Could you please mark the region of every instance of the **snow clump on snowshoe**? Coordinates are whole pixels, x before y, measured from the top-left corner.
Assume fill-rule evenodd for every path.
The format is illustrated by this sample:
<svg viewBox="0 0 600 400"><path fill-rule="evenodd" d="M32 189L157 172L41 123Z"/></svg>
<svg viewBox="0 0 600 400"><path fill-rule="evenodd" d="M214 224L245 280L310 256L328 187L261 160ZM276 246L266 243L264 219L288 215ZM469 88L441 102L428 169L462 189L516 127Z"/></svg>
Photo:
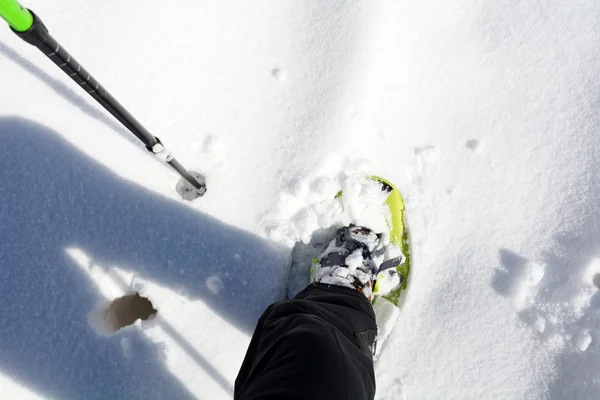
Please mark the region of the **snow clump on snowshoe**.
<svg viewBox="0 0 600 400"><path fill-rule="evenodd" d="M315 282L352 288L357 290L370 300L373 295L378 274L381 270L380 279L385 282L384 288L377 284L377 294L384 294L382 288L387 293L399 285L401 277L396 271L392 271L391 268L400 264L402 260L402 253L396 246L390 243L386 234L378 234L365 227L351 225L338 229L335 239L331 241L323 253L317 258L313 260L313 265L310 272L310 281Z"/></svg>

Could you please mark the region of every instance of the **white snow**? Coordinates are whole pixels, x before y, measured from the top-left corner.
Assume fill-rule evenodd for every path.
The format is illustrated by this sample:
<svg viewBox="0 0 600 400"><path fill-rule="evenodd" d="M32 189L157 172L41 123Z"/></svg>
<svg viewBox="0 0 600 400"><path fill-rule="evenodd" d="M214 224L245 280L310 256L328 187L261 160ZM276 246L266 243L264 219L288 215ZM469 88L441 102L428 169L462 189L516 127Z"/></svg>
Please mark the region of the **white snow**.
<svg viewBox="0 0 600 400"><path fill-rule="evenodd" d="M356 250L348 255L345 260L345 263L350 271L355 271L358 267L362 266L363 262L362 250L360 250L362 249Z"/></svg>
<svg viewBox="0 0 600 400"><path fill-rule="evenodd" d="M594 1L550 2L485 2L470 0L416 2L380 1L178 1L176 5L138 0L123 0L116 7L104 1L30 0L23 3L41 16L52 34L188 168L206 175L208 191L202 199L185 203L174 190L179 178L138 144L135 139L44 56L5 28L0 29L0 255L0 388L3 398L94 399L228 399L256 321L264 309L306 278L289 272L291 258L311 263L316 254L294 243L322 243L328 233L320 229L349 222L338 218L342 206L362 216L361 203L343 205L329 200L340 190L357 190L346 177L373 174L392 180L405 196L412 243L412 274L407 298L394 326L379 327L387 338L376 362L377 399L596 399L600 397L600 132L600 3ZM150 299L159 312L154 320L129 326L112 335L100 335L88 324L88 315L100 305L133 290ZM377 232L381 223L369 215L367 222Z"/></svg>
<svg viewBox="0 0 600 400"><path fill-rule="evenodd" d="M583 352L587 350L590 345L592 341L592 338L588 331L583 331L579 333L578 334L576 340L576 345L579 350Z"/></svg>
<svg viewBox="0 0 600 400"><path fill-rule="evenodd" d="M381 295L385 295L390 293L393 289L397 288L400 283L400 279L399 275L396 271L390 270L380 272L377 276L377 283L378 289L377 294Z"/></svg>
<svg viewBox="0 0 600 400"><path fill-rule="evenodd" d="M20 382L16 382L6 377L7 376L0 375L0 392L3 393L3 396L9 396L12 398L22 400L40 400L45 398L31 391L27 386Z"/></svg>

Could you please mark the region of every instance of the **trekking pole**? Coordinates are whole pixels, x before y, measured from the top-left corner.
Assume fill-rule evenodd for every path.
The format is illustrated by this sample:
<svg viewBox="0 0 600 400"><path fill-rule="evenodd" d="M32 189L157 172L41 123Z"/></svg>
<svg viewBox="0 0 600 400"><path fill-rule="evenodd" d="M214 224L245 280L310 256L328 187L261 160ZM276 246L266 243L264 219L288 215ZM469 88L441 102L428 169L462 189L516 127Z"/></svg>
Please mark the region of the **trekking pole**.
<svg viewBox="0 0 600 400"><path fill-rule="evenodd" d="M15 0L0 0L0 15L9 25L12 30L23 40L36 47L61 69L84 90L118 120L145 145L146 149L165 162L177 172L183 178L176 187L184 199L191 200L202 196L206 191L206 185L205 178L199 173L186 170L163 145L159 138L153 135L146 129L94 78L52 37L39 17L30 10L24 8Z"/></svg>

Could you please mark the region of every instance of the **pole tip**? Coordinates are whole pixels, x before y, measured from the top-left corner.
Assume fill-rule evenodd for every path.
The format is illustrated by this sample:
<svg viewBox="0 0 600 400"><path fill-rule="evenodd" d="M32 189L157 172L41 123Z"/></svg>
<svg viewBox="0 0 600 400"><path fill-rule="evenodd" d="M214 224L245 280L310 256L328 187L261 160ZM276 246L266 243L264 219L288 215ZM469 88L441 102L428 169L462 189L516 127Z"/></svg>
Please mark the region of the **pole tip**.
<svg viewBox="0 0 600 400"><path fill-rule="evenodd" d="M204 176L198 172L194 171L189 171L192 176L201 184L201 188L199 189L195 187L189 182L183 178L180 179L176 186L176 190L183 200L191 201L203 196L206 192L206 181Z"/></svg>

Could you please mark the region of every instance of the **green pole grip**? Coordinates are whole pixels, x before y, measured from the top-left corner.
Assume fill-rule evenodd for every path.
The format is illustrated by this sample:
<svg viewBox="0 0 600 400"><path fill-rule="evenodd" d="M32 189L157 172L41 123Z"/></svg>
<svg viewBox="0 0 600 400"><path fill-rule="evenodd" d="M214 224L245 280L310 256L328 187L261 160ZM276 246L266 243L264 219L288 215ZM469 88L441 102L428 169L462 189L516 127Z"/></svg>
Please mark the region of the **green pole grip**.
<svg viewBox="0 0 600 400"><path fill-rule="evenodd" d="M31 28L33 21L33 16L27 9L22 7L16 0L0 0L0 15L10 26L14 30L18 32L24 32Z"/></svg>

